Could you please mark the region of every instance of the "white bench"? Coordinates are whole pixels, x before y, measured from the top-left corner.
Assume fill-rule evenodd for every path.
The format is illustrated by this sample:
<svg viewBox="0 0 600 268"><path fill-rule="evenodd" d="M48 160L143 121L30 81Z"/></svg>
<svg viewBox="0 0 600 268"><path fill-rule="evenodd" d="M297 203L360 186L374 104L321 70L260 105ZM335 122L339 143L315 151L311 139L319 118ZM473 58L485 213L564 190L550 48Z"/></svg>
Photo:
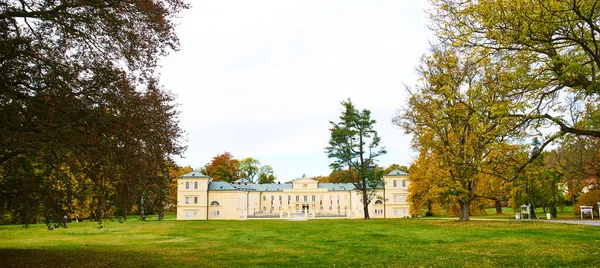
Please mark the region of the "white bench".
<svg viewBox="0 0 600 268"><path fill-rule="evenodd" d="M592 219L593 219L593 206L580 206L581 219L583 219L583 215L586 214L590 214Z"/></svg>

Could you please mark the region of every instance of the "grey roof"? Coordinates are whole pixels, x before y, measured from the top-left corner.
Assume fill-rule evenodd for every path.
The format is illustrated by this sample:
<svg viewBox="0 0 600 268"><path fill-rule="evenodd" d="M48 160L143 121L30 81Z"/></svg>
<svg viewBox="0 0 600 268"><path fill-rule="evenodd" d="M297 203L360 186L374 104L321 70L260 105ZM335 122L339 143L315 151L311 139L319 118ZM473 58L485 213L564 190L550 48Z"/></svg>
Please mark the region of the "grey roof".
<svg viewBox="0 0 600 268"><path fill-rule="evenodd" d="M397 169L396 169L392 171L385 175L388 176L405 176L409 175L408 173L401 171Z"/></svg>
<svg viewBox="0 0 600 268"><path fill-rule="evenodd" d="M208 189L210 191L215 191L222 190L220 191L229 190L239 190L231 184L230 183L221 181L216 181L218 182L209 182Z"/></svg>
<svg viewBox="0 0 600 268"><path fill-rule="evenodd" d="M182 175L181 178L209 178L209 176L205 175L202 173L198 171L192 171L192 172Z"/></svg>

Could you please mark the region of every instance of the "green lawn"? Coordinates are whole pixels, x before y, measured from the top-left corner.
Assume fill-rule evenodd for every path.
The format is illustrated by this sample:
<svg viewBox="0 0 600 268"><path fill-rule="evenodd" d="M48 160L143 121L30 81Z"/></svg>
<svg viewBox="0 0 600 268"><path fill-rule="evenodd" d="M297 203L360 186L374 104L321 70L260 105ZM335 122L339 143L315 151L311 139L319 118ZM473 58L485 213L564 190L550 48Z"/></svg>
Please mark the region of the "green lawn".
<svg viewBox="0 0 600 268"><path fill-rule="evenodd" d="M355 266L378 267L411 266L442 266L446 267L467 266L478 267L505 266L562 266L579 267L600 266L600 227L529 221L473 221L464 223L451 220L412 219L360 220L313 220L306 222L292 222L276 220L218 221L157 221L153 218L146 222L130 220L123 223L106 221L103 229L98 229L95 222L72 223L67 229L61 228L48 232L44 225L34 225L29 228L18 226L0 226L0 262L3 267L64 267L181 266L235 267L262 266L312 267Z"/></svg>

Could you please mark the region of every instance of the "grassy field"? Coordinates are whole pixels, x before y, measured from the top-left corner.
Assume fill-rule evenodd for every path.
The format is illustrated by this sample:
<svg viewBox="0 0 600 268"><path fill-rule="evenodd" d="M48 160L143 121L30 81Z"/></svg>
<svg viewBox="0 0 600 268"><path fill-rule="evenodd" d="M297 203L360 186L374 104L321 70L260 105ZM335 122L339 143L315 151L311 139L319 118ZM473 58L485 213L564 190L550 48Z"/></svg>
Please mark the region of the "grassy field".
<svg viewBox="0 0 600 268"><path fill-rule="evenodd" d="M530 221L482 221L460 222L449 220L410 219L366 220L313 220L305 222L292 222L276 220L218 221L146 221L130 220L123 223L107 221L100 230L94 222L71 223L68 228L47 231L44 225L32 225L29 229L18 226L0 226L0 266L7 267L96 267L167 266L238 267L266 266L277 267L357 267L438 266L445 267L468 266L476 267L511 266L562 266L579 267L600 266L600 227Z"/></svg>

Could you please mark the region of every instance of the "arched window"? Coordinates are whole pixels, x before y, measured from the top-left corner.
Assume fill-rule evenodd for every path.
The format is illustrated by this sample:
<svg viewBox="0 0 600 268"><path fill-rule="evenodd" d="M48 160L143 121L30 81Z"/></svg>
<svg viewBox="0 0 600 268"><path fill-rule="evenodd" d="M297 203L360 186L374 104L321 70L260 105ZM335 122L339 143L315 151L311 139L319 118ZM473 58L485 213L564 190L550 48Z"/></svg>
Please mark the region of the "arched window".
<svg viewBox="0 0 600 268"><path fill-rule="evenodd" d="M397 181L395 180L393 180L393 187L397 187Z"/></svg>
<svg viewBox="0 0 600 268"><path fill-rule="evenodd" d="M213 206L219 206L220 204L216 201L212 201L210 205Z"/></svg>
<svg viewBox="0 0 600 268"><path fill-rule="evenodd" d="M378 200L374 203L377 205L383 204L381 200Z"/></svg>

